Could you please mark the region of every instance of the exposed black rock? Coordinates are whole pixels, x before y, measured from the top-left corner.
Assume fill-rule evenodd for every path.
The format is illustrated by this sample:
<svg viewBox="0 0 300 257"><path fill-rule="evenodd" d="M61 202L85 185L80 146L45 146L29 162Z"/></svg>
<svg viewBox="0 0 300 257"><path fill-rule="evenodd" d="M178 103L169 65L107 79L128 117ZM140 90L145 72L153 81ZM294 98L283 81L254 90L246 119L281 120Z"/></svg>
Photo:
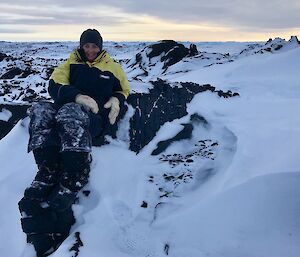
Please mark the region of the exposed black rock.
<svg viewBox="0 0 300 257"><path fill-rule="evenodd" d="M170 145L174 142L186 139L190 139L192 135L193 129L194 128L193 123L197 122L198 123L200 122L204 124L202 125L208 125L207 121L201 116L197 114L193 114L191 117L191 119L190 123L185 124L181 124L183 125L183 128L178 134L171 138L167 140L161 141L157 144L157 148L150 154L153 155L157 155L161 153L167 149L169 145Z"/></svg>
<svg viewBox="0 0 300 257"><path fill-rule="evenodd" d="M189 51L189 56L194 56L198 54L197 46L194 44L190 44Z"/></svg>
<svg viewBox="0 0 300 257"><path fill-rule="evenodd" d="M14 124L9 123L11 122L5 122L7 121L0 120L0 139L4 137L10 132L14 125Z"/></svg>
<svg viewBox="0 0 300 257"><path fill-rule="evenodd" d="M172 138L167 140L161 141L157 144L157 148L150 154L153 155L157 155L161 153L167 149L169 145L170 145L174 142L182 140L191 138L192 133L193 129L193 125L191 124L182 124L184 127L177 135Z"/></svg>
<svg viewBox="0 0 300 257"><path fill-rule="evenodd" d="M75 232L75 240L76 240L72 247L69 250L71 253L72 251L76 253L73 255L72 256L72 257L76 257L78 256L80 251L80 247L84 246L83 245L83 243L80 237L80 232Z"/></svg>
<svg viewBox="0 0 300 257"><path fill-rule="evenodd" d="M166 55L162 56L161 61L165 62L164 63L163 69L166 69L172 65L180 61L185 57L188 55L189 52L190 51L181 44L177 44L179 45L175 47L170 50Z"/></svg>
<svg viewBox="0 0 300 257"><path fill-rule="evenodd" d="M167 256L169 253L170 246L167 242L164 247L164 251Z"/></svg>
<svg viewBox="0 0 300 257"><path fill-rule="evenodd" d="M114 43L114 47L119 49L122 48L123 48L123 46L117 43Z"/></svg>
<svg viewBox="0 0 300 257"><path fill-rule="evenodd" d="M163 40L151 45L144 48L141 52L137 53L135 58L135 62L129 65L130 68L135 68L133 67L137 66L142 70L145 72L144 76L148 76L148 73L145 66L146 65L154 66L155 64L156 63L149 64L145 64L143 58L144 54L144 58L150 60L155 57L161 56L160 61L164 63L163 68L166 71L167 68L176 63L180 61L185 57L189 55L189 49L187 48L182 44L176 42L172 40Z"/></svg>
<svg viewBox="0 0 300 257"><path fill-rule="evenodd" d="M88 197L90 195L91 191L89 190L83 190L82 192L84 196Z"/></svg>
<svg viewBox="0 0 300 257"><path fill-rule="evenodd" d="M12 113L12 117L7 121L0 120L0 139L1 139L5 136L6 136L19 120L24 118L27 114L26 113L29 106L30 105L5 105L1 104L0 107L0 113L4 108L8 110Z"/></svg>
<svg viewBox="0 0 300 257"><path fill-rule="evenodd" d="M292 48L299 47L299 41L297 37L298 36L292 36L289 41L283 40L285 39L277 38L273 39L271 38L264 44L252 44L248 46L249 47L240 52L240 55L260 54L271 53L273 53L286 47Z"/></svg>
<svg viewBox="0 0 300 257"><path fill-rule="evenodd" d="M12 68L1 76L0 79L11 79L18 75L22 74L23 71L20 68L16 67L14 68Z"/></svg>
<svg viewBox="0 0 300 257"><path fill-rule="evenodd" d="M8 94L10 91L10 89L7 84L3 84L8 82L4 81L3 82L2 86L1 84L0 92L0 96L4 96Z"/></svg>
<svg viewBox="0 0 300 257"><path fill-rule="evenodd" d="M54 70L54 67L49 67L51 68L47 68L46 71L46 78L44 79L48 80L49 80L49 79L52 74Z"/></svg>
<svg viewBox="0 0 300 257"><path fill-rule="evenodd" d="M152 58L161 55L162 53L166 53L172 49L176 46L178 45L178 43L172 40L161 40L163 41L159 41L161 42L148 46L153 50L148 54L146 55L150 58Z"/></svg>
<svg viewBox="0 0 300 257"><path fill-rule="evenodd" d="M7 55L1 52L0 53L0 63L2 61L7 57L9 57Z"/></svg>
<svg viewBox="0 0 300 257"><path fill-rule="evenodd" d="M203 166L201 169L201 164L206 159L207 162L214 161L219 149L218 142L210 139L209 139L195 141L195 145L181 153L161 154L160 161L162 162L166 162L170 165L171 169L162 170L158 173L156 172L148 177L148 181L151 182L156 189L156 194L158 203L155 207L156 211L154 217L154 221L156 217L158 207L163 207L162 199L170 199L174 197L179 197L187 190L193 190L214 175L216 171L212 166Z"/></svg>
<svg viewBox="0 0 300 257"><path fill-rule="evenodd" d="M29 76L31 74L35 74L36 72L32 70L28 67L23 71L22 72L22 73L20 77L18 78L25 78Z"/></svg>
<svg viewBox="0 0 300 257"><path fill-rule="evenodd" d="M162 55L161 60L164 64L163 69L165 69L174 64L180 61L189 54L189 49L188 49L182 44L180 44L172 40L162 40L162 41L156 44L151 45L148 47L152 50L147 55L148 58L151 58Z"/></svg>
<svg viewBox="0 0 300 257"><path fill-rule="evenodd" d="M234 97L235 96L239 96L239 93L235 92L236 93L232 93L229 89L227 92L221 91L223 90L221 90L215 91L219 94L217 95L224 98Z"/></svg>
<svg viewBox="0 0 300 257"><path fill-rule="evenodd" d="M20 102L27 104L41 100L50 100L50 98L47 92L46 87L46 83L38 83L33 87L26 86L22 85L22 82L18 80L10 81L12 80L3 80L1 84L0 91L0 98L2 95L2 100L4 101L11 102L17 100Z"/></svg>
<svg viewBox="0 0 300 257"><path fill-rule="evenodd" d="M143 60L141 53L137 53L139 54L136 54L136 62L129 66L130 68L134 68L134 66L138 65L139 67L143 72L143 74L138 74L141 76L146 76L144 77L148 76L149 73L148 72L143 66L142 63L142 58ZM133 79L135 79L134 77Z"/></svg>
<svg viewBox="0 0 300 257"><path fill-rule="evenodd" d="M141 206L143 208L147 208L148 207L148 203L144 201L143 202Z"/></svg>
<svg viewBox="0 0 300 257"><path fill-rule="evenodd" d="M291 43L295 42L299 45L300 45L300 41L299 41L297 36L291 36L290 40L288 41Z"/></svg>
<svg viewBox="0 0 300 257"><path fill-rule="evenodd" d="M191 101L195 94L202 92L209 91L217 93L221 97L230 97L237 96L239 93L233 93L230 91L224 92L220 90L215 92L215 87L208 85L201 85L194 83L183 82L175 86L169 85L166 81L158 80L159 81L151 82L154 86L149 93L141 93L133 94L128 97L128 103L135 108L135 112L133 116L130 120L130 149L133 151L138 152L153 139L157 132L164 123L187 115L186 104Z"/></svg>
<svg viewBox="0 0 300 257"><path fill-rule="evenodd" d="M205 140L201 140L199 141L194 145L198 148L196 150L188 154L184 155L178 154L176 153L172 155L170 154L164 155L166 154L162 154L160 158L158 159L164 162L168 162L172 168L173 168L180 164L184 164L184 166L188 167L190 163L194 162L194 158L198 156L209 159L214 160L214 148L219 145L218 144L217 142L213 142L209 139Z"/></svg>
<svg viewBox="0 0 300 257"><path fill-rule="evenodd" d="M38 99L39 99L39 95L32 89L28 88L24 93L23 101L32 102Z"/></svg>

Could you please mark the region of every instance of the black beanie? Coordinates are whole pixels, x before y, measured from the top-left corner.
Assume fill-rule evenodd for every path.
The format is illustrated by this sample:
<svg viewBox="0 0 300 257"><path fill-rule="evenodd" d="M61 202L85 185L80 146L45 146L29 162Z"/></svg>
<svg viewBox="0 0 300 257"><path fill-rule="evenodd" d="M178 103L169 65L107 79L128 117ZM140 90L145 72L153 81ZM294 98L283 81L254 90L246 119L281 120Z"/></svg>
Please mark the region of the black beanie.
<svg viewBox="0 0 300 257"><path fill-rule="evenodd" d="M103 41L101 36L99 32L95 29L87 29L81 34L80 39L80 48L82 48L84 44L89 43L93 43L97 45L100 49L101 52L102 50Z"/></svg>

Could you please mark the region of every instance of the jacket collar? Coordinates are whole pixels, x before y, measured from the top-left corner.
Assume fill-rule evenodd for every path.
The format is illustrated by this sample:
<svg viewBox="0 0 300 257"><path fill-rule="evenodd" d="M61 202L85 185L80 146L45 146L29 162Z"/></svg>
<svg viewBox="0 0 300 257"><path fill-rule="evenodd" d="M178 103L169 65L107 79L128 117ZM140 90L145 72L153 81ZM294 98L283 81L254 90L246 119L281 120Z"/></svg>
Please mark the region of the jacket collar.
<svg viewBox="0 0 300 257"><path fill-rule="evenodd" d="M77 59L82 62L91 63L89 64L98 63L103 59L108 56L108 52L107 54L106 50L102 50L93 62L91 62L87 61L83 53L81 53L81 49L75 50L74 53L75 54Z"/></svg>

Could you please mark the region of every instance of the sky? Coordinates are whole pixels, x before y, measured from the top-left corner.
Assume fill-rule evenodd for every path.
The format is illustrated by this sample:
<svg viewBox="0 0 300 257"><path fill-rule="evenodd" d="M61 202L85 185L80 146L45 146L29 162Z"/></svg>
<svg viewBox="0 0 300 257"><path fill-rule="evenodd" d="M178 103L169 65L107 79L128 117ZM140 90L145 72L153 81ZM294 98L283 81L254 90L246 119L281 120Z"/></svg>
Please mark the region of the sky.
<svg viewBox="0 0 300 257"><path fill-rule="evenodd" d="M104 40L111 41L155 41L165 39L171 39L179 41L264 41L270 38L278 37L289 39L291 35L300 36L300 0L209 0L174 0L170 1L156 0L67 0L63 1L59 0L16 0L12 1L2 0L0 4L0 40L9 41L77 41L84 30L88 28L95 28L101 33Z"/></svg>

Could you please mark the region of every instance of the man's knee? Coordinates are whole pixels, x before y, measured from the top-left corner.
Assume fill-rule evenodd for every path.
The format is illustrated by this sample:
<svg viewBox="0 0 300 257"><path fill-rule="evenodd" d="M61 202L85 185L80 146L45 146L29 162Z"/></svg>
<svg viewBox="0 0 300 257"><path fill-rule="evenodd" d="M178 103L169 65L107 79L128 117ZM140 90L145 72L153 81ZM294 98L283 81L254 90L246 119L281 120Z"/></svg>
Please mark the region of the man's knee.
<svg viewBox="0 0 300 257"><path fill-rule="evenodd" d="M89 117L87 113L82 106L75 103L69 103L60 108L56 116L58 127L58 132L61 139L61 151L69 151L90 152L91 150L91 136L89 130L89 121L90 123Z"/></svg>
<svg viewBox="0 0 300 257"><path fill-rule="evenodd" d="M46 121L50 121L54 120L55 114L56 114L56 110L53 105L53 103L45 101L40 101L40 102L33 104L27 111L27 113L32 121L33 118L35 120L35 124L34 125L38 123L38 122L42 122L45 123Z"/></svg>
<svg viewBox="0 0 300 257"><path fill-rule="evenodd" d="M57 122L60 124L71 123L75 122L82 126L86 126L86 128L89 124L89 117L87 113L83 108L82 106L76 103L68 103L66 104L58 110L56 117Z"/></svg>
<svg viewBox="0 0 300 257"><path fill-rule="evenodd" d="M55 125L55 119L56 111L51 102L42 101L35 104L28 109L28 114L30 118L29 130L30 134L30 138L28 146L28 152L38 148L44 145L50 134L52 130Z"/></svg>

